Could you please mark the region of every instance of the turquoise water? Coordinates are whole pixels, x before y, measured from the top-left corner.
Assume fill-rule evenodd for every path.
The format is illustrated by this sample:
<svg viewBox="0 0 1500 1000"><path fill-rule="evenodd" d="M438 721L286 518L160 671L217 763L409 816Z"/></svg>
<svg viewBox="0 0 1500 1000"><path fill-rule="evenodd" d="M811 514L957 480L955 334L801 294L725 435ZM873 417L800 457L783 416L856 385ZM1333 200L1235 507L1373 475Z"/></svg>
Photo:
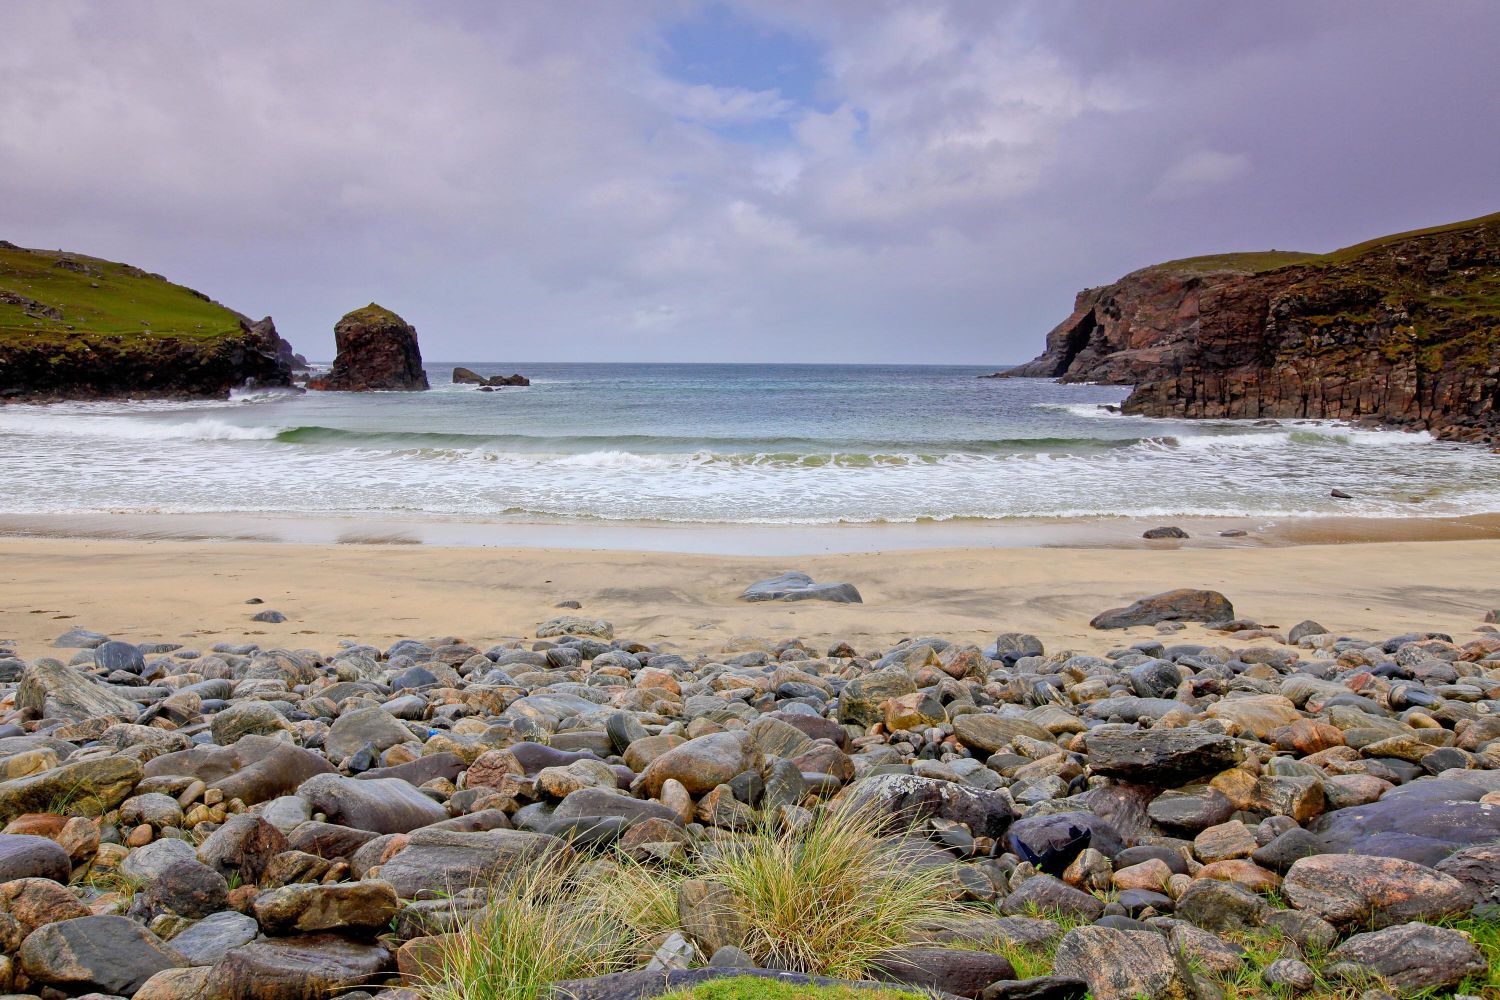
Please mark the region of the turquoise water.
<svg viewBox="0 0 1500 1000"><path fill-rule="evenodd" d="M1125 397L1122 387L1057 385L1043 380L988 380L974 367L511 364L461 363L483 374L527 373L534 385L488 392L449 383L453 364L428 364L434 390L417 394L257 393L224 402L68 404L0 407L0 513L219 512L436 517L552 522L573 520L817 524L1110 516L1359 514L1391 517L1500 511L1500 458L1479 449L1433 442L1425 435L1351 428L1316 422L1191 422L1125 417L1101 408ZM1327 496L1334 486L1356 495L1343 503Z"/></svg>

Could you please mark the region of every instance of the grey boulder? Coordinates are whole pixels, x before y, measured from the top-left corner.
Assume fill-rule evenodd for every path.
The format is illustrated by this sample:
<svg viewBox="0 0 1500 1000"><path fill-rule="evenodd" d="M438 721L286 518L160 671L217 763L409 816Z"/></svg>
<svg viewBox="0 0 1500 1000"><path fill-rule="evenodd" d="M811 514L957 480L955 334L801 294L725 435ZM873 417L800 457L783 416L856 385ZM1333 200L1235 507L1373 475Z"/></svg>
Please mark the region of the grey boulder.
<svg viewBox="0 0 1500 1000"><path fill-rule="evenodd" d="M857 587L849 583L815 583L811 577L804 573L792 571L752 583L741 595L741 599L749 602L818 600L836 603L864 603Z"/></svg>

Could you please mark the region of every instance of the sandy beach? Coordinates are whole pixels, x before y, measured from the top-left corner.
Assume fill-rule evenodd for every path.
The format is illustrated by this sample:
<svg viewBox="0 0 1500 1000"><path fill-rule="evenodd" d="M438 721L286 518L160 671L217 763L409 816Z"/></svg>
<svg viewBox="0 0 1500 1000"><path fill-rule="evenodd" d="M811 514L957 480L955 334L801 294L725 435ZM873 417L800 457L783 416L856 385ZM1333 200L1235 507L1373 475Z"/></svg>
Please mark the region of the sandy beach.
<svg viewBox="0 0 1500 1000"><path fill-rule="evenodd" d="M904 636L936 634L958 641L988 643L999 630L1032 631L1051 647L1105 647L1110 640L1086 626L1093 614L1174 587L1204 587L1226 593L1241 616L1284 628L1310 617L1339 632L1385 636L1422 627L1447 630L1462 642L1500 600L1500 540L1389 542L1205 549L1013 548L899 550L798 557L755 557L608 550L10 538L0 541L0 634L33 656L69 627L88 627L138 641L190 639L201 645L247 638L267 646L333 648L340 638L387 642L403 637L457 635L477 644L528 635L565 600L581 601L583 614L609 619L621 634L688 652L716 648L738 635L884 645ZM853 581L863 593L864 605L746 603L736 599L747 583L795 567L821 580ZM288 616L282 625L252 622L251 615L270 607ZM1185 638L1212 636L1195 625L1178 634Z"/></svg>

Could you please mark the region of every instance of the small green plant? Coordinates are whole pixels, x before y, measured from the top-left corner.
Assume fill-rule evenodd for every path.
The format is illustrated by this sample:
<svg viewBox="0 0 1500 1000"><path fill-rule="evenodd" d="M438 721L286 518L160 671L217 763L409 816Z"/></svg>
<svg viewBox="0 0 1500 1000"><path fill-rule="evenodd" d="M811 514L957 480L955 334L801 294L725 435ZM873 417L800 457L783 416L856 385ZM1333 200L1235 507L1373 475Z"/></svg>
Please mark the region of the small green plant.
<svg viewBox="0 0 1500 1000"><path fill-rule="evenodd" d="M71 884L85 886L101 893L118 893L124 896L133 896L145 887L146 880L129 874L113 867L91 867L80 876L74 878Z"/></svg>
<svg viewBox="0 0 1500 1000"><path fill-rule="evenodd" d="M1074 928L1089 922L1085 919L1055 910L1044 910L1033 904L1027 906L1025 915L1031 918L1048 920L1057 926L1057 931L1041 941L1032 943L1009 939L997 939L984 943L980 949L998 954L1007 959L1015 970L1017 979L1028 979L1051 974L1055 960L1056 950L1063 937Z"/></svg>
<svg viewBox="0 0 1500 1000"><path fill-rule="evenodd" d="M86 814L79 805L88 797L80 781L53 794L47 801L41 811L49 814L63 816L80 816Z"/></svg>
<svg viewBox="0 0 1500 1000"><path fill-rule="evenodd" d="M762 977L735 976L702 983L689 989L664 995L658 1000L922 1000L922 994L885 989L874 989L845 986L819 986L788 983Z"/></svg>

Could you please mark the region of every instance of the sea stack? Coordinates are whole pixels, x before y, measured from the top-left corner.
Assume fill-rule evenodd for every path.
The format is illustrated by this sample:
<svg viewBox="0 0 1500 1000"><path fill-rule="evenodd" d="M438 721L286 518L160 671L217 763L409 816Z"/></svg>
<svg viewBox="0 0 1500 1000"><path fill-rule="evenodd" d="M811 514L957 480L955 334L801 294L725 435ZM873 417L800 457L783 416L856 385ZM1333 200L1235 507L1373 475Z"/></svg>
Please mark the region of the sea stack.
<svg viewBox="0 0 1500 1000"><path fill-rule="evenodd" d="M331 391L421 391L430 388L421 359L416 329L392 311L372 303L343 316L335 326L337 355L330 373L325 377L311 381L308 388Z"/></svg>

